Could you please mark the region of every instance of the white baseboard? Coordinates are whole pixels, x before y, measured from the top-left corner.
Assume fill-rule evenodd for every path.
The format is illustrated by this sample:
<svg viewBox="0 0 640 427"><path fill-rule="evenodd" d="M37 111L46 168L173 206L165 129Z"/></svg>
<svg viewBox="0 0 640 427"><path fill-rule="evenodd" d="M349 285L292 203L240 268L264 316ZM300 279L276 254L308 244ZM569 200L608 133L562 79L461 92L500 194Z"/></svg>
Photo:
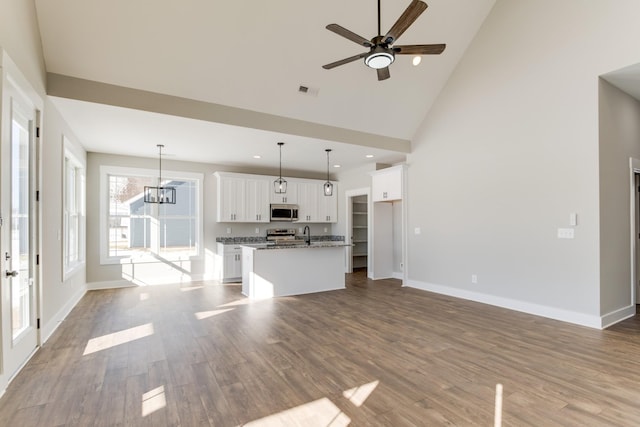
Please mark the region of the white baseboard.
<svg viewBox="0 0 640 427"><path fill-rule="evenodd" d="M491 305L566 322L597 329L603 329L603 317L585 314L518 300L490 295L447 286L417 281L409 279L406 285L412 287L423 290Z"/></svg>
<svg viewBox="0 0 640 427"><path fill-rule="evenodd" d="M393 272L392 274L392 278L396 279L403 280L404 277L403 272Z"/></svg>
<svg viewBox="0 0 640 427"><path fill-rule="evenodd" d="M41 324L41 330L40 334L41 340L41 345L45 343L51 336L62 322L83 297L87 290L87 285L81 287L53 317L49 322Z"/></svg>
<svg viewBox="0 0 640 427"><path fill-rule="evenodd" d="M138 285L130 281L126 280L113 280L109 281L91 282L87 283L87 290L94 290L111 289L118 288L133 287Z"/></svg>
<svg viewBox="0 0 640 427"><path fill-rule="evenodd" d="M633 304L611 312L602 316L601 317L601 329L605 329L621 321L631 317L635 316L636 312L636 306L637 305Z"/></svg>

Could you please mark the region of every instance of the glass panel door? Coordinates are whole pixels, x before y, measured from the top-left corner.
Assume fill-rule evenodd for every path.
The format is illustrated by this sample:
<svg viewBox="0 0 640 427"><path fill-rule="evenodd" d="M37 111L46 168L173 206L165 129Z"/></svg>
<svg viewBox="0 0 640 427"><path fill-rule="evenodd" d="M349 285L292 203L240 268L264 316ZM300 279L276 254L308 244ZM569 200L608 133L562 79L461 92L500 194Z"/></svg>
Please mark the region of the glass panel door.
<svg viewBox="0 0 640 427"><path fill-rule="evenodd" d="M30 198L30 150L31 140L29 119L15 108L12 115L10 156L11 183L10 252L8 277L11 283L11 309L12 339L16 339L32 325L33 292L30 256L30 211L31 207Z"/></svg>

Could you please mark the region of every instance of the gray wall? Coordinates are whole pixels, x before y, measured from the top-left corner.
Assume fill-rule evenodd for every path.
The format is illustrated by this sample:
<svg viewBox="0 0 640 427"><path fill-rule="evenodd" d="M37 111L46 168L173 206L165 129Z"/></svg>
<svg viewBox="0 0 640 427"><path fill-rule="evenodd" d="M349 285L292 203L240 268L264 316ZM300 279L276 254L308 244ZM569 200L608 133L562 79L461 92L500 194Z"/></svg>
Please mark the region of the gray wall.
<svg viewBox="0 0 640 427"><path fill-rule="evenodd" d="M529 1L499 0L416 134L409 160L409 231L421 226L422 235L408 234L409 258L409 279L418 286L527 309L574 321L597 322L600 315L600 214L598 154L598 75L639 61L636 41L640 33L635 17L640 14L640 2ZM577 212L579 220L574 240L556 239L557 227L569 227L569 215ZM606 310L614 310L622 302L619 298L607 304ZM478 275L478 284L471 284L471 274ZM611 183L603 182L608 192Z"/></svg>
<svg viewBox="0 0 640 427"><path fill-rule="evenodd" d="M631 302L631 276L630 261L631 255L630 240L631 236L630 217L630 176L629 157L640 159L640 102L600 79L599 90L600 98L599 121L600 142L599 147L600 165L600 282L601 314L606 314L631 304L635 305L635 301Z"/></svg>

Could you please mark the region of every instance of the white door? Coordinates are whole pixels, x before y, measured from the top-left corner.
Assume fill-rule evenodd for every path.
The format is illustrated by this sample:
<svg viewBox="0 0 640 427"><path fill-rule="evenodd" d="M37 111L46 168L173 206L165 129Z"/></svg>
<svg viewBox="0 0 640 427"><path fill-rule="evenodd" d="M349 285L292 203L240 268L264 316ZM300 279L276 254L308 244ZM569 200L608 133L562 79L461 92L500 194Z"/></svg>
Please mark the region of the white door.
<svg viewBox="0 0 640 427"><path fill-rule="evenodd" d="M31 103L22 98L12 85L7 84L3 102L3 125L0 156L1 186L0 202L2 219L0 250L2 265L0 282L2 287L2 335L3 371L9 378L26 362L37 346L36 310L35 259L35 186L36 169L35 152L35 108Z"/></svg>

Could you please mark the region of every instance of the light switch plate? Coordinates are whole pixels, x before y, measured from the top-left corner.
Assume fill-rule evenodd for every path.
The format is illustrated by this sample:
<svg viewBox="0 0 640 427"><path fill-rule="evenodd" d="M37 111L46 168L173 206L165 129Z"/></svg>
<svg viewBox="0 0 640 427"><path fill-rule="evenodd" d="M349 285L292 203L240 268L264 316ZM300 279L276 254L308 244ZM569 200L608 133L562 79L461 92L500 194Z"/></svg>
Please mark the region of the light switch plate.
<svg viewBox="0 0 640 427"><path fill-rule="evenodd" d="M414 230L414 234L416 235L420 235L421 233L421 228L417 227Z"/></svg>
<svg viewBox="0 0 640 427"><path fill-rule="evenodd" d="M570 220L569 222L571 226L577 226L577 213L571 213L570 216Z"/></svg>

